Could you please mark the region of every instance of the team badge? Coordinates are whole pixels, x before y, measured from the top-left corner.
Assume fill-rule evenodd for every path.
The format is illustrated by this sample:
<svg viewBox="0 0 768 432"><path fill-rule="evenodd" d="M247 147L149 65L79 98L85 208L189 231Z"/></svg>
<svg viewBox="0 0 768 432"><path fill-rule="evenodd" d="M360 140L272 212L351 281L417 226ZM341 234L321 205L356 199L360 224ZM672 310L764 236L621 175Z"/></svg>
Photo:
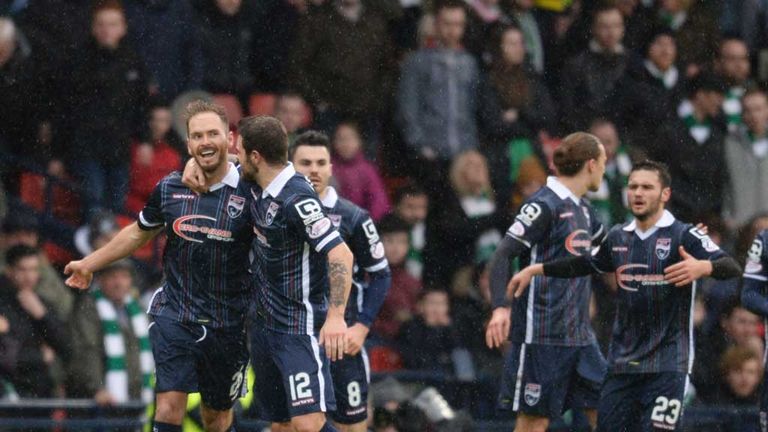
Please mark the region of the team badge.
<svg viewBox="0 0 768 432"><path fill-rule="evenodd" d="M274 220L274 218L279 208L279 204L272 202L269 206L266 213L265 220L265 224L267 225L271 225Z"/></svg>
<svg viewBox="0 0 768 432"><path fill-rule="evenodd" d="M539 402L541 394L541 384L536 384L530 383L526 384L524 394L525 401L527 405L532 406L536 405Z"/></svg>
<svg viewBox="0 0 768 432"><path fill-rule="evenodd" d="M227 212L230 217L234 219L238 217L242 214L244 207L245 202L245 198L233 194L229 196L229 201L227 207Z"/></svg>
<svg viewBox="0 0 768 432"><path fill-rule="evenodd" d="M671 238L659 238L656 243L655 250L656 255L659 260L664 260L669 257L671 248Z"/></svg>
<svg viewBox="0 0 768 432"><path fill-rule="evenodd" d="M331 214L328 215L334 227L338 228L340 225L342 217L341 215Z"/></svg>

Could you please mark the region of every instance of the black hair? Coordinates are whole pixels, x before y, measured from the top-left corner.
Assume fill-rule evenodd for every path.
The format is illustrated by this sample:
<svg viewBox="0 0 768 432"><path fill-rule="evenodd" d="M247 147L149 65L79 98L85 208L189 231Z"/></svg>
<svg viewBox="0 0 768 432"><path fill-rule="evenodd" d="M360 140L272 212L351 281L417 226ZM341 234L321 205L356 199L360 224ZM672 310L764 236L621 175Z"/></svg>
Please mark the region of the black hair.
<svg viewBox="0 0 768 432"><path fill-rule="evenodd" d="M289 149L289 159L292 161L297 148L301 146L324 147L328 150L329 154L331 153L330 140L328 136L322 132L313 130L309 130L298 135Z"/></svg>
<svg viewBox="0 0 768 432"><path fill-rule="evenodd" d="M6 264L10 267L14 266L20 261L25 258L32 256L37 257L39 253L38 249L30 246L24 245L17 245L10 247L6 254Z"/></svg>
<svg viewBox="0 0 768 432"><path fill-rule="evenodd" d="M242 144L244 149L247 154L253 151L257 151L266 162L271 165L287 164L288 138L284 126L277 118L269 116L262 115L260 116L252 116L241 119L238 124L238 131L242 139Z"/></svg>
<svg viewBox="0 0 768 432"><path fill-rule="evenodd" d="M642 170L647 171L653 171L657 173L663 189L671 186L671 177L668 166L661 162L650 160L644 160L634 165L629 173Z"/></svg>

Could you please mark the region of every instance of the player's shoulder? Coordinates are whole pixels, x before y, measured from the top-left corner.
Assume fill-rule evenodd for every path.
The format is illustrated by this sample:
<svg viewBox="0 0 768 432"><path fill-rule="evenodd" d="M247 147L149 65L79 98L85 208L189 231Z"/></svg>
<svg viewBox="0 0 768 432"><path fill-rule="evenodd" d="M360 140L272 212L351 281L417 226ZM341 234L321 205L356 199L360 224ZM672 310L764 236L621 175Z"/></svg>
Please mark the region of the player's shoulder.
<svg viewBox="0 0 768 432"><path fill-rule="evenodd" d="M755 240L762 242L764 244L768 244L768 229L764 229L757 233L755 237Z"/></svg>
<svg viewBox="0 0 768 432"><path fill-rule="evenodd" d="M182 179L182 173L179 171L173 171L165 176L156 184L156 188L177 190L181 188L188 189L186 185L183 184Z"/></svg>
<svg viewBox="0 0 768 432"><path fill-rule="evenodd" d="M286 201L294 197L307 195L318 199L318 197L311 183L307 178L307 177L299 173L296 173L289 178L278 195Z"/></svg>
<svg viewBox="0 0 768 432"><path fill-rule="evenodd" d="M344 198L339 197L338 201L334 209L335 212L349 219L355 224L357 224L369 218L369 214L366 210L352 202Z"/></svg>

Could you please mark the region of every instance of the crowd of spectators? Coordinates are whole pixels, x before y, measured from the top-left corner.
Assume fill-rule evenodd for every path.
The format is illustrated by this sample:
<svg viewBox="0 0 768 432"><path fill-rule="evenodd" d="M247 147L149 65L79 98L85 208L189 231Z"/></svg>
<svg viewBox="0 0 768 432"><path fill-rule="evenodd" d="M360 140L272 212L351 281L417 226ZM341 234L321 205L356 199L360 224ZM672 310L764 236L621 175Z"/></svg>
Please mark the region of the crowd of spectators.
<svg viewBox="0 0 768 432"><path fill-rule="evenodd" d="M284 123L291 139L304 129L319 129L333 138L335 185L340 194L368 210L376 221L392 271L392 289L371 332L371 345L379 349L373 367L379 370L423 370L454 379L492 383L500 372L501 354L484 348L482 334L489 307L486 264L522 201L546 183L553 149L570 131L587 130L602 139L608 158L603 185L589 197L606 225L627 221L625 183L632 163L649 157L669 164L673 177L671 211L684 222L706 222L716 240L743 261L755 232L768 226L768 94L761 84L768 79L768 10L764 2L732 0L69 0L0 1L0 270L0 393L5 397L88 396L107 403L146 396L148 357L136 310L156 282L161 242L100 275L91 293L73 292L63 285L60 270L69 258L85 254L138 214L156 182L186 160L185 132L178 108L198 95L225 104L232 120L250 114L273 114ZM759 318L738 305L738 282L706 282L697 300L695 403L754 405L762 379L764 329ZM595 278L594 325L604 344L611 322L612 281ZM51 232L51 220L83 228L69 243ZM476 402L493 405L493 390ZM125 345L115 355L115 340Z"/></svg>

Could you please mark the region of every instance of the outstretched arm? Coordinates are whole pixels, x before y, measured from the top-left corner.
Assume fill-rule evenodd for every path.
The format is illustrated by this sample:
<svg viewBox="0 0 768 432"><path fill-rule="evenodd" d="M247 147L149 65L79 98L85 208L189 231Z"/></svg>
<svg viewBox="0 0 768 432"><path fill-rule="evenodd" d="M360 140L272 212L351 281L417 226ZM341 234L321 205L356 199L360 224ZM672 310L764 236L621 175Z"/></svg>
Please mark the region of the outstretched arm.
<svg viewBox="0 0 768 432"><path fill-rule="evenodd" d="M161 231L162 227L151 230L142 230L135 221L121 230L109 243L80 260L71 262L66 266L64 271L65 275L71 275L65 282L67 286L74 288L87 289L92 281L93 273L120 259L124 258L130 255L153 238Z"/></svg>

